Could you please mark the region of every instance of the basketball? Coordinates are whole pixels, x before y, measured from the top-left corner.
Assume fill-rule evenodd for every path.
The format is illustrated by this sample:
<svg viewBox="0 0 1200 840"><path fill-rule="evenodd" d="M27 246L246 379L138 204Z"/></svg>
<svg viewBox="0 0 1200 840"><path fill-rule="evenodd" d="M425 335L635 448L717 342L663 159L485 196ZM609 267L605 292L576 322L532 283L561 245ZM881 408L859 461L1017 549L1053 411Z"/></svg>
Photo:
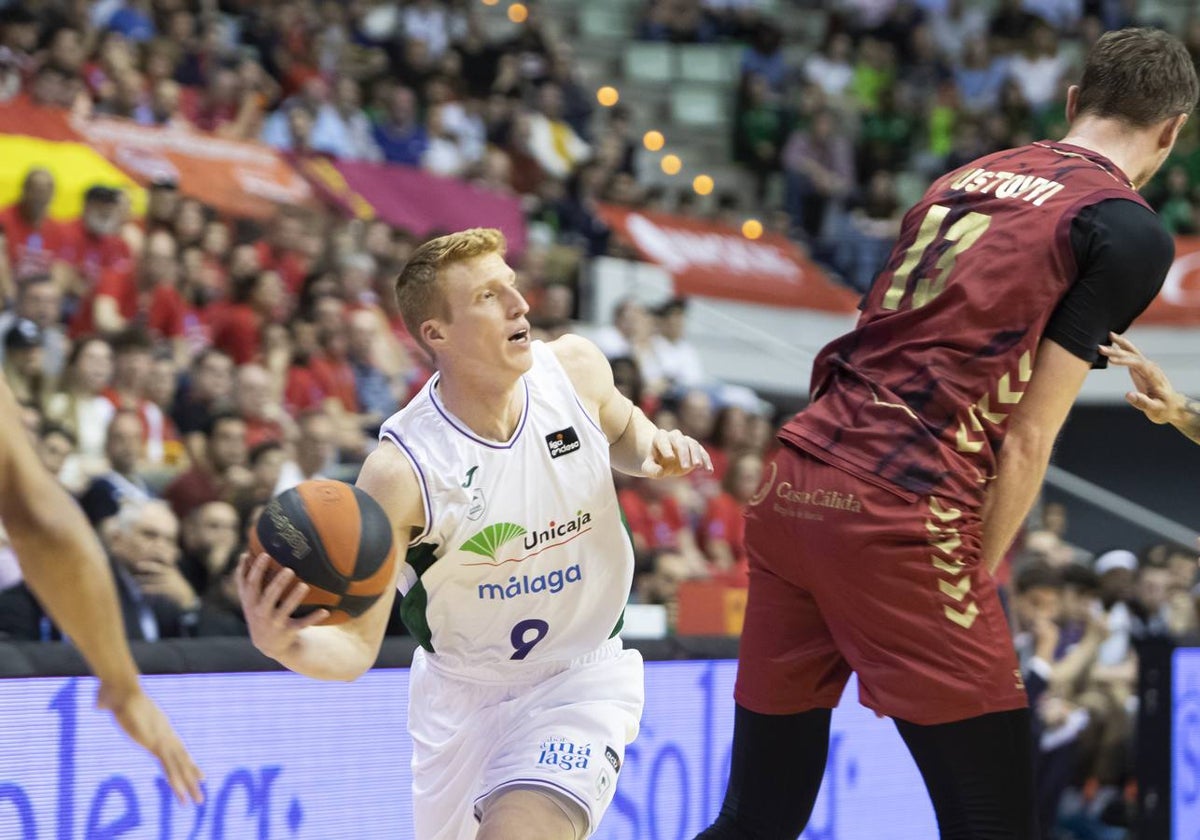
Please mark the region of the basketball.
<svg viewBox="0 0 1200 840"><path fill-rule="evenodd" d="M354 486L334 480L310 480L284 492L270 501L260 516L248 548L253 556L265 552L281 567L290 568L310 589L294 616L300 617L320 608L329 609L330 615L322 624L339 624L366 611L385 591L392 582L396 559L390 522L380 505L366 493ZM269 570L264 584L277 570Z"/></svg>

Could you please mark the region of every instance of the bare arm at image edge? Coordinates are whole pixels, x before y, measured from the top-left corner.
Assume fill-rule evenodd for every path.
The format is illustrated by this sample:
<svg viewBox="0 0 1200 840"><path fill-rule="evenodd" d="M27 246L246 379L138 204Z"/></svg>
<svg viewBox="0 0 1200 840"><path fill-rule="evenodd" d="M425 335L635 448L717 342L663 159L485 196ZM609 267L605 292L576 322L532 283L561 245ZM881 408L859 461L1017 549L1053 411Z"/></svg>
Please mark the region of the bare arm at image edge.
<svg viewBox="0 0 1200 840"><path fill-rule="evenodd" d="M127 735L157 758L178 798L202 802L201 774L161 709L144 693L125 636L125 630L108 561L96 535L74 500L42 466L19 419L18 406L6 383L0 380L0 507L0 515L20 563L24 579L59 628L71 639L100 683L97 704L110 710Z"/></svg>

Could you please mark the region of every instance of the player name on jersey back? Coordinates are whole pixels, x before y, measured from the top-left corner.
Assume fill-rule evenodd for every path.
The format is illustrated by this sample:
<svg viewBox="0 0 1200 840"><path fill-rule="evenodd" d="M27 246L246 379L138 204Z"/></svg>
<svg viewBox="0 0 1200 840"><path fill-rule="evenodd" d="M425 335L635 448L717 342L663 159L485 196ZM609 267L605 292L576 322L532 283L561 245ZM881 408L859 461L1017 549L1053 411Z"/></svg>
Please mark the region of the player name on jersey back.
<svg viewBox="0 0 1200 840"><path fill-rule="evenodd" d="M996 171L975 167L966 171L949 185L949 189L961 189L966 192L994 196L1001 199L1019 199L1038 207L1065 188L1064 184L1039 176L1003 171Z"/></svg>

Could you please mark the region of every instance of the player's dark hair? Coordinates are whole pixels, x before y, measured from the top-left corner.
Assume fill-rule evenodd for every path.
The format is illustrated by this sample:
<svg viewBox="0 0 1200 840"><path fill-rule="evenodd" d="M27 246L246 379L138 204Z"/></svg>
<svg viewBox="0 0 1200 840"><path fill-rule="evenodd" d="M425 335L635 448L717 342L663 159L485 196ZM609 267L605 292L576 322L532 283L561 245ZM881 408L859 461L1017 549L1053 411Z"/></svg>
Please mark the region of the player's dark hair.
<svg viewBox="0 0 1200 840"><path fill-rule="evenodd" d="M1190 55L1179 39L1163 31L1146 28L1128 28L1104 33L1088 54L1080 85L1077 113L1121 120L1135 127L1144 128L1181 114L1191 114L1200 96L1200 84Z"/></svg>

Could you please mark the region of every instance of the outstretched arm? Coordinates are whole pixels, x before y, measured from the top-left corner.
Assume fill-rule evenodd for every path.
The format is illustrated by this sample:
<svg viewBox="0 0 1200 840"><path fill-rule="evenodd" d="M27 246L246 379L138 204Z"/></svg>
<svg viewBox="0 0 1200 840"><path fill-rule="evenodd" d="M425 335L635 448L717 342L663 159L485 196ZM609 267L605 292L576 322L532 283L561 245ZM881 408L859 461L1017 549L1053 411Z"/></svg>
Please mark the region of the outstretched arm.
<svg viewBox="0 0 1200 840"><path fill-rule="evenodd" d="M1127 401L1140 410L1155 424L1170 424L1195 443L1200 444L1200 400L1191 399L1177 392L1159 365L1146 357L1132 342L1122 336L1112 333L1110 337L1112 345L1100 347L1100 351L1111 363L1128 368L1135 390L1126 394Z"/></svg>
<svg viewBox="0 0 1200 840"><path fill-rule="evenodd" d="M200 773L162 711L144 694L125 636L125 630L108 561L92 529L73 499L41 465L19 420L18 406L6 383L0 377L0 513L27 584L65 635L69 636L101 683L97 703L111 711L129 736L158 759L177 797L201 801Z"/></svg>
<svg viewBox="0 0 1200 840"><path fill-rule="evenodd" d="M654 478L684 475L698 468L712 470L711 459L701 444L677 431L660 429L638 408L616 389L611 367L602 353L592 342L576 335L566 335L549 344L570 377L585 407L592 413L610 443L610 456L613 467L626 474Z"/></svg>

